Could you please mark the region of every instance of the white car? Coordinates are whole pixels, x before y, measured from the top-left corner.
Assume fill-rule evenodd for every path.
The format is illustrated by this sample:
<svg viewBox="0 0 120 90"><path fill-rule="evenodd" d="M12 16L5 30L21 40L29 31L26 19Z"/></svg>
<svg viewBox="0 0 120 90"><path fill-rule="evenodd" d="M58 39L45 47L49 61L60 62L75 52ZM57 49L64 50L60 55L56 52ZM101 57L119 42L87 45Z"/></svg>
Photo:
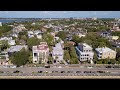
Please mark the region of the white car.
<svg viewBox="0 0 120 90"><path fill-rule="evenodd" d="M16 68L16 66L12 66L9 68Z"/></svg>
<svg viewBox="0 0 120 90"><path fill-rule="evenodd" d="M92 67L88 66L90 67L86 67L90 69L94 67Z"/></svg>
<svg viewBox="0 0 120 90"><path fill-rule="evenodd" d="M62 66L57 67L60 68L62 68Z"/></svg>

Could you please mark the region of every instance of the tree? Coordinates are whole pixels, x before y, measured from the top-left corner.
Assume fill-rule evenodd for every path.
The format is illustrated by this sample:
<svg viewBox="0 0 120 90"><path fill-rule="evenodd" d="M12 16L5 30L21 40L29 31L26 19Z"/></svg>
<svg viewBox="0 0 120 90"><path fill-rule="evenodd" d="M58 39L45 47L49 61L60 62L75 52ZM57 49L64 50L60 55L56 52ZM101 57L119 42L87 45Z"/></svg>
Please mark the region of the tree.
<svg viewBox="0 0 120 90"><path fill-rule="evenodd" d="M61 32L58 32L57 36L60 37L64 42L64 40L66 37L67 33L63 31L59 31Z"/></svg>
<svg viewBox="0 0 120 90"><path fill-rule="evenodd" d="M55 58L57 61L58 57L58 56L56 56Z"/></svg>
<svg viewBox="0 0 120 90"><path fill-rule="evenodd" d="M112 64L115 64L116 62L116 60L114 59L112 59L110 60Z"/></svg>
<svg viewBox="0 0 120 90"><path fill-rule="evenodd" d="M94 52L93 62L95 62L93 63L97 62L98 58L96 52Z"/></svg>
<svg viewBox="0 0 120 90"><path fill-rule="evenodd" d="M67 60L65 61L70 60L70 56L68 51L66 49L64 52L64 60Z"/></svg>
<svg viewBox="0 0 120 90"><path fill-rule="evenodd" d="M8 32L13 28L5 24L4 23L2 27L0 27L0 36L7 32Z"/></svg>
<svg viewBox="0 0 120 90"><path fill-rule="evenodd" d="M52 62L53 58L50 56L48 56L48 64L52 64Z"/></svg>
<svg viewBox="0 0 120 90"><path fill-rule="evenodd" d="M16 53L11 57L10 58L12 63L16 65L18 67L24 65L28 62L29 58L29 52L27 51L23 48L22 50Z"/></svg>
<svg viewBox="0 0 120 90"><path fill-rule="evenodd" d="M70 59L71 57L70 62L72 64L78 64L78 58L74 47L71 47L70 50Z"/></svg>
<svg viewBox="0 0 120 90"><path fill-rule="evenodd" d="M78 59L76 58L71 58L70 60L70 64L78 64Z"/></svg>
<svg viewBox="0 0 120 90"><path fill-rule="evenodd" d="M41 44L40 43L40 40L38 38L34 37L31 37L33 38L29 38L27 41L27 44L30 49L32 49L32 46L37 45Z"/></svg>
<svg viewBox="0 0 120 90"><path fill-rule="evenodd" d="M43 37L44 41L46 41L48 45L48 46L53 45L53 43L54 37L50 34L44 34Z"/></svg>
<svg viewBox="0 0 120 90"><path fill-rule="evenodd" d="M80 39L82 39L78 37L80 36L75 35L74 34L72 38L74 42L79 43L80 43Z"/></svg>
<svg viewBox="0 0 120 90"><path fill-rule="evenodd" d="M49 33L53 31L52 28L48 28L47 31L48 33L49 31Z"/></svg>
<svg viewBox="0 0 120 90"><path fill-rule="evenodd" d="M9 45L7 40L1 40L0 44L1 42L0 49L1 50L2 50L6 49L10 47L10 45Z"/></svg>

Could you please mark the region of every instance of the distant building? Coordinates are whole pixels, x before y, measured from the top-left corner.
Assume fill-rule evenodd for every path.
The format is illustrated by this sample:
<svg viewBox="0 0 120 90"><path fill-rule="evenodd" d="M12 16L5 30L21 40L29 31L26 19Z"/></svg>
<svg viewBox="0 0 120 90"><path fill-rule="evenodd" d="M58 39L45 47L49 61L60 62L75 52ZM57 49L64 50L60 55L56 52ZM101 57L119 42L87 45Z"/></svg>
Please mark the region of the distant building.
<svg viewBox="0 0 120 90"><path fill-rule="evenodd" d="M81 37L85 37L87 35L84 33L78 33L78 35L81 39Z"/></svg>
<svg viewBox="0 0 120 90"><path fill-rule="evenodd" d="M0 26L2 26L2 22L0 22Z"/></svg>
<svg viewBox="0 0 120 90"><path fill-rule="evenodd" d="M8 40L8 41L13 39L11 38L13 37L1 37L0 40Z"/></svg>
<svg viewBox="0 0 120 90"><path fill-rule="evenodd" d="M102 47L104 48L97 48L95 49L98 57L98 59L107 59L107 58L111 59L115 59L116 57L116 51L113 50L107 47Z"/></svg>
<svg viewBox="0 0 120 90"><path fill-rule="evenodd" d="M92 20L97 20L97 17L93 17L95 18L92 18Z"/></svg>
<svg viewBox="0 0 120 90"><path fill-rule="evenodd" d="M11 46L16 44L15 41L16 40L9 40L8 42L9 46L10 44Z"/></svg>
<svg viewBox="0 0 120 90"><path fill-rule="evenodd" d="M99 35L106 38L109 38L111 36L111 32L104 31L106 32L103 32Z"/></svg>
<svg viewBox="0 0 120 90"><path fill-rule="evenodd" d="M41 34L37 34L39 35L36 35L38 39L42 39L42 35Z"/></svg>
<svg viewBox="0 0 120 90"><path fill-rule="evenodd" d="M119 36L110 36L109 39L114 40L118 40L119 38Z"/></svg>
<svg viewBox="0 0 120 90"><path fill-rule="evenodd" d="M28 31L28 37L30 38L34 37L34 35L33 31Z"/></svg>
<svg viewBox="0 0 120 90"><path fill-rule="evenodd" d="M76 49L76 51L78 55L80 61L92 61L93 60L94 52L92 51L92 47L85 43L79 43L77 47L75 47Z"/></svg>
<svg viewBox="0 0 120 90"><path fill-rule="evenodd" d="M114 23L113 27L112 27L111 31L120 31L120 28L118 24Z"/></svg>
<svg viewBox="0 0 120 90"><path fill-rule="evenodd" d="M57 61L57 62L61 62L63 60L64 52L62 44L64 43L60 42L56 44L55 47L53 47L52 55L53 59Z"/></svg>
<svg viewBox="0 0 120 90"><path fill-rule="evenodd" d="M32 47L33 57L33 63L46 63L48 61L49 49L49 48L46 42L40 42L40 45L34 46Z"/></svg>

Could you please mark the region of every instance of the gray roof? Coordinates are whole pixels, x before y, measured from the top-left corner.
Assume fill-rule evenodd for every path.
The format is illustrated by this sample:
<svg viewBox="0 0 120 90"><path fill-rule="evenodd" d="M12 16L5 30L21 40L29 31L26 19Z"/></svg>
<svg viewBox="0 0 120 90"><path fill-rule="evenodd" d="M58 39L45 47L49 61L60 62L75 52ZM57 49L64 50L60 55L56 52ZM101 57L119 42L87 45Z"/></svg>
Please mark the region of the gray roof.
<svg viewBox="0 0 120 90"><path fill-rule="evenodd" d="M19 51L23 48L27 49L27 46L25 45L21 46L23 45L15 45L17 46L12 46L6 51L10 52L14 52Z"/></svg>

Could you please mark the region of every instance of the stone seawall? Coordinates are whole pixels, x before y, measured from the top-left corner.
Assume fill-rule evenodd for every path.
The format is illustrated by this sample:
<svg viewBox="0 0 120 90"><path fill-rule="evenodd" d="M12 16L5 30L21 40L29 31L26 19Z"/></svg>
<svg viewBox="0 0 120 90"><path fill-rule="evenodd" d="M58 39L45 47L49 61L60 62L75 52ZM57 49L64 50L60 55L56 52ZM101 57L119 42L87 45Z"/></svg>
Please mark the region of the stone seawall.
<svg viewBox="0 0 120 90"><path fill-rule="evenodd" d="M0 76L0 79L120 79L120 76Z"/></svg>

